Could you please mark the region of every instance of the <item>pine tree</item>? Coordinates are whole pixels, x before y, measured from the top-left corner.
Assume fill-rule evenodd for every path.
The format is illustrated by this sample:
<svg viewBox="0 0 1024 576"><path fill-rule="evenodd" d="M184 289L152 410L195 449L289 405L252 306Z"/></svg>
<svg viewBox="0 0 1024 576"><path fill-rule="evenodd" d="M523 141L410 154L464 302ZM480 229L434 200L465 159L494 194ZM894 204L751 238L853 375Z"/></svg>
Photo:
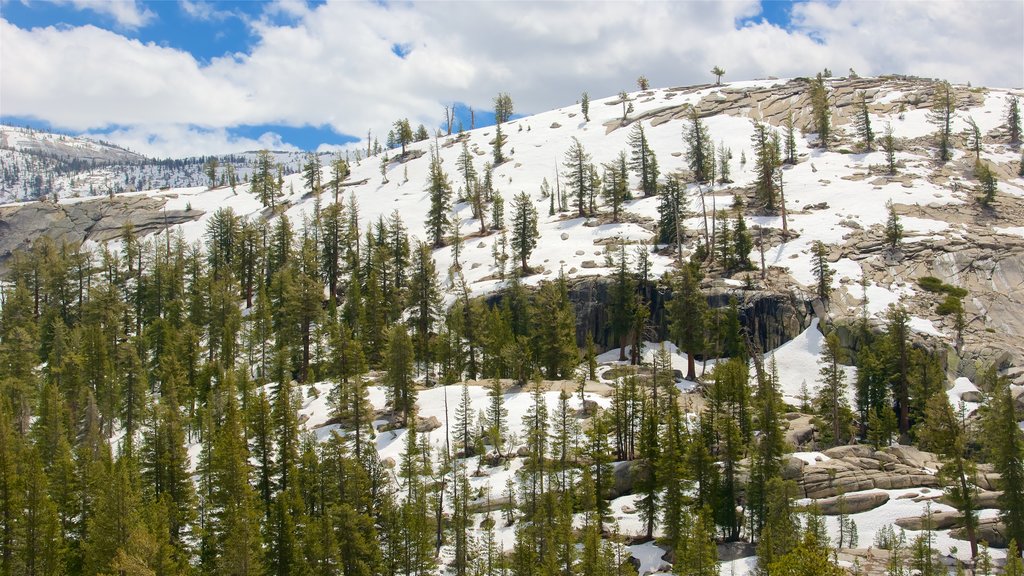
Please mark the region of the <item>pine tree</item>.
<svg viewBox="0 0 1024 576"><path fill-rule="evenodd" d="M733 227L733 246L732 252L735 259L734 267L739 269L746 270L752 268L749 255L753 248L753 241L747 228L744 216L744 210L745 206L741 196L735 195L733 199L733 209L735 212L735 223Z"/></svg>
<svg viewBox="0 0 1024 576"><path fill-rule="evenodd" d="M577 208L579 217L586 217L587 201L590 184L589 168L591 159L590 155L585 151L582 144L577 138L573 137L573 141L566 153L563 166L566 170L567 186L570 190Z"/></svg>
<svg viewBox="0 0 1024 576"><path fill-rule="evenodd" d="M1024 459L1024 432L1016 424L1021 417L1015 407L1007 378L997 377L991 370L986 376L992 391L988 401L988 409L983 419L983 438L986 451L997 472L1001 474L999 485L1003 492L999 504L1001 518L1006 528L1006 537L1024 543L1024 473L1020 464Z"/></svg>
<svg viewBox="0 0 1024 576"><path fill-rule="evenodd" d="M898 419L898 428L901 435L909 434L910 428L910 409L909 364L910 342L909 314L901 304L891 305L887 313L887 325L886 334L887 344L890 348L888 352L889 370L888 379L892 388L892 394L895 401Z"/></svg>
<svg viewBox="0 0 1024 576"><path fill-rule="evenodd" d="M903 237L903 228L899 217L891 200L886 201L886 208L888 214L884 231L885 238L886 242L891 250L895 250L900 247Z"/></svg>
<svg viewBox="0 0 1024 576"><path fill-rule="evenodd" d="M314 153L308 153L303 169L303 179L306 189L315 194L319 194L322 189L322 174L323 170L322 163L318 154Z"/></svg>
<svg viewBox="0 0 1024 576"><path fill-rule="evenodd" d="M706 300L700 289L698 273L692 266L683 266L672 278L672 298L667 305L672 339L687 356L687 370L685 378L691 381L696 381L695 364L695 355L702 352L704 347L704 324L707 306Z"/></svg>
<svg viewBox="0 0 1024 576"><path fill-rule="evenodd" d="M589 113L589 101L590 101L588 93L585 90L582 94L580 103L581 107L581 112L584 117L585 122L590 122Z"/></svg>
<svg viewBox="0 0 1024 576"><path fill-rule="evenodd" d="M627 164L625 152L621 152L615 162L604 164L604 185L602 189L602 195L606 204L612 207L612 222L618 222L623 202L627 199L628 191L628 177Z"/></svg>
<svg viewBox="0 0 1024 576"><path fill-rule="evenodd" d="M496 132L492 148L493 156L493 165L497 166L503 163L506 159L503 152L503 147L506 137L502 134L501 123L496 123Z"/></svg>
<svg viewBox="0 0 1024 576"><path fill-rule="evenodd" d="M579 350L576 344L576 320L564 274L560 274L557 281L543 283L535 299L535 312L531 315L534 320L535 357L548 379L566 379L571 377L572 372L579 360Z"/></svg>
<svg viewBox="0 0 1024 576"><path fill-rule="evenodd" d="M385 352L385 364L387 371L385 382L388 401L392 408L394 421L408 424L408 418L411 412L415 399L413 393L413 345L412 341L403 325L398 324L388 329L387 344Z"/></svg>
<svg viewBox="0 0 1024 576"><path fill-rule="evenodd" d="M204 172L209 180L209 189L213 189L216 185L217 179L217 172L219 165L218 159L211 155L204 164Z"/></svg>
<svg viewBox="0 0 1024 576"><path fill-rule="evenodd" d="M937 137L938 158L942 163L950 160L952 156L952 146L951 142L952 128L952 121L955 115L956 107L955 93L950 84L944 80L934 86L932 106L928 113L928 121L938 128Z"/></svg>
<svg viewBox="0 0 1024 576"><path fill-rule="evenodd" d="M684 133L684 141L687 147L687 163L694 182L699 184L706 183L713 178L714 166L714 149L712 140L705 125L701 119L699 111L695 108L691 108L688 115L689 124Z"/></svg>
<svg viewBox="0 0 1024 576"><path fill-rule="evenodd" d="M449 217L450 209L451 187L448 177L441 166L440 156L436 150L432 150L427 187L426 191L430 199L430 207L426 224L427 232L434 248L444 247L444 235L451 224Z"/></svg>
<svg viewBox="0 0 1024 576"><path fill-rule="evenodd" d="M983 141L982 133L979 127L972 117L968 116L967 121L969 133L969 142L970 150L975 153L975 161L977 164L980 160L980 157Z"/></svg>
<svg viewBox="0 0 1024 576"><path fill-rule="evenodd" d="M407 145L413 142L414 136L413 130L408 119L400 119L395 121L393 125L395 144L401 147L401 156L404 160L406 156L406 149Z"/></svg>
<svg viewBox="0 0 1024 576"><path fill-rule="evenodd" d="M731 149L725 146L724 140L720 142L716 155L718 164L718 184L729 184L733 182L731 178L730 162L732 157Z"/></svg>
<svg viewBox="0 0 1024 576"><path fill-rule="evenodd" d="M855 108L854 125L858 135L863 141L867 152L873 151L874 133L871 127L869 111L865 93L862 91L858 91L854 104Z"/></svg>
<svg viewBox="0 0 1024 576"><path fill-rule="evenodd" d="M886 164L889 176L893 176L897 174L896 165L896 146L895 139L891 124L887 124L882 141L882 146L886 156Z"/></svg>
<svg viewBox="0 0 1024 576"><path fill-rule="evenodd" d="M612 333L612 337L619 341L619 361L627 360L625 352L627 341L632 325L632 320L637 304L636 283L634 277L629 271L629 262L627 257L624 243L620 243L618 256L616 260L616 271L613 284L609 288L609 308L608 325Z"/></svg>
<svg viewBox="0 0 1024 576"><path fill-rule="evenodd" d="M1018 97L1013 95L1007 96L1006 124L1009 141L1012 144L1019 144L1021 140L1021 117Z"/></svg>
<svg viewBox="0 0 1024 576"><path fill-rule="evenodd" d="M536 245L539 234L537 226L537 212L529 196L524 192L520 192L513 198L512 207L512 233L511 244L513 255L520 263L521 274L527 274L529 270L528 263L529 257Z"/></svg>
<svg viewBox="0 0 1024 576"><path fill-rule="evenodd" d="M281 192L277 185L274 175L276 171L276 165L271 154L268 150L260 150L257 154L255 165L250 182L250 190L254 193L264 206L268 206L273 209L275 206L277 198Z"/></svg>
<svg viewBox="0 0 1024 576"><path fill-rule="evenodd" d="M825 338L821 353L819 374L821 378L821 385L818 390L815 402L819 414L825 424L822 428L822 440L825 445L839 445L847 443L850 439L850 430L852 426L852 418L847 397L845 374L842 364L845 358L837 333L833 329Z"/></svg>
<svg viewBox="0 0 1024 576"><path fill-rule="evenodd" d="M787 115L784 125L785 131L785 164L794 165L797 163L796 140L796 129L792 110L790 110Z"/></svg>
<svg viewBox="0 0 1024 576"><path fill-rule="evenodd" d="M691 514L687 512L682 523L682 530L679 541L675 548L677 552L673 573L682 576L718 576L719 570L715 537L716 532L710 509L702 507L697 509Z"/></svg>
<svg viewBox="0 0 1024 576"><path fill-rule="evenodd" d="M681 248L685 237L683 224L687 214L683 188L677 178L669 178L660 190L658 210L659 214L658 229L658 243L678 246L677 254L681 261Z"/></svg>
<svg viewBox="0 0 1024 576"><path fill-rule="evenodd" d="M494 104L495 120L496 124L501 124L509 121L513 113L514 107L512 99L508 93L500 92L494 99Z"/></svg>
<svg viewBox="0 0 1024 576"><path fill-rule="evenodd" d="M757 574L774 576L777 572L775 565L798 545L799 539L799 522L794 509L793 502L798 489L792 481L784 481L780 478L772 478L767 485L767 516L759 535L757 544L758 564Z"/></svg>
<svg viewBox="0 0 1024 576"><path fill-rule="evenodd" d="M721 85L721 77L725 74L725 70L717 65L711 70L711 74L716 77L716 85Z"/></svg>
<svg viewBox="0 0 1024 576"><path fill-rule="evenodd" d="M424 365L431 360L431 336L434 332L434 328L442 313L442 298L435 263L428 245L420 242L417 248L413 274L410 281L409 302L412 306L409 320L413 330L414 358Z"/></svg>
<svg viewBox="0 0 1024 576"><path fill-rule="evenodd" d="M815 240L812 246L812 272L815 276L818 297L827 302L832 289L832 280L834 273L828 261L828 247L819 240Z"/></svg>
<svg viewBox="0 0 1024 576"><path fill-rule="evenodd" d="M937 475L945 486L946 495L954 506L961 514L969 543L970 541L972 559L978 557L976 489L973 482L977 472L975 464L969 459L967 431L961 417L955 413L946 394L935 393L927 402L921 429L919 433L923 448L939 453L943 463Z"/></svg>
<svg viewBox="0 0 1024 576"><path fill-rule="evenodd" d="M751 137L756 159L756 165L755 196L758 202L765 210L770 212L776 209L776 198L775 173L780 164L779 152L773 141L778 137L772 129L763 123L755 120L753 124L754 133Z"/></svg>
<svg viewBox="0 0 1024 576"><path fill-rule="evenodd" d="M344 158L338 157L332 161L331 165L332 175L332 179L331 184L334 195L334 203L338 204L343 181L347 179L350 174L350 168L348 163Z"/></svg>
<svg viewBox="0 0 1024 576"><path fill-rule="evenodd" d="M227 394L225 404L223 422L211 440L212 514L209 530L213 538L213 572L219 574L244 575L262 574L262 539L260 533L260 516L256 506L256 496L249 482L248 454L237 409L232 395Z"/></svg>
<svg viewBox="0 0 1024 576"><path fill-rule="evenodd" d="M975 175L979 181L982 194L978 201L985 207L990 207L995 198L995 194L997 190L997 181L993 171L987 163L979 160L975 165Z"/></svg>
<svg viewBox="0 0 1024 576"><path fill-rule="evenodd" d="M815 80L811 81L810 95L814 125L820 143L823 148L828 148L831 135L831 113L828 98L828 89L821 73L818 73Z"/></svg>
<svg viewBox="0 0 1024 576"><path fill-rule="evenodd" d="M492 215L492 227L496 230L502 230L505 228L504 219L504 197L500 194L495 194L493 197L491 209Z"/></svg>
<svg viewBox="0 0 1024 576"><path fill-rule="evenodd" d="M127 545L129 536L139 522L138 511L141 506L141 501L135 464L129 457L123 457L118 459L107 472L95 505L95 514L87 519L87 537L82 544L84 552L84 565L86 573L102 573L109 569L119 550Z"/></svg>
<svg viewBox="0 0 1024 576"><path fill-rule="evenodd" d="M248 408L247 421L247 437L251 438L251 454L256 463L255 467L256 479L256 490L261 503L265 521L269 521L274 487L275 453L273 443L273 425L271 403L264 389L260 389L256 396L252 399Z"/></svg>
<svg viewBox="0 0 1024 576"><path fill-rule="evenodd" d="M487 427L486 431L490 444L497 454L502 454L503 440L505 436L507 420L507 410L504 405L504 393L500 379L496 377L490 381L488 388L488 403L486 413L486 419Z"/></svg>
<svg viewBox="0 0 1024 576"><path fill-rule="evenodd" d="M640 184L644 197L648 197L657 194L658 190L657 181L659 174L656 156L649 144L644 132L642 122L636 122L630 133L628 140L630 151L629 167L640 179Z"/></svg>

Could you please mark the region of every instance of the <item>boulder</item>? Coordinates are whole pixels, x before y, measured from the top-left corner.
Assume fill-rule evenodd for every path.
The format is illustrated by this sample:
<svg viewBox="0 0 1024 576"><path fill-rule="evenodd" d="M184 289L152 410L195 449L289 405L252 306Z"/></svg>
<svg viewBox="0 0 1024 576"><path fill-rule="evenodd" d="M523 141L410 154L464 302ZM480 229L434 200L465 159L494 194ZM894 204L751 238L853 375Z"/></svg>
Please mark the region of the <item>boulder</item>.
<svg viewBox="0 0 1024 576"><path fill-rule="evenodd" d="M470 501L469 506L471 513L485 513L500 510L509 503L509 498L507 495L488 498L482 498Z"/></svg>
<svg viewBox="0 0 1024 576"><path fill-rule="evenodd" d="M442 425L438 418L434 416L430 416L429 418L425 418L417 417L416 422L416 429L417 433L426 433L438 429Z"/></svg>
<svg viewBox="0 0 1024 576"><path fill-rule="evenodd" d="M613 499L631 493L634 485L633 461L616 462L613 466L613 476L612 485L610 490L609 497Z"/></svg>
<svg viewBox="0 0 1024 576"><path fill-rule="evenodd" d="M882 492L868 492L827 498L815 501L821 513L826 516L844 514L854 514L871 510L883 505L889 501L890 497L888 493Z"/></svg>
<svg viewBox="0 0 1024 576"><path fill-rule="evenodd" d="M991 548L1006 549L1009 544L1006 528L998 519L985 519L980 521L976 533L977 541L986 541ZM964 528L958 528L949 532L952 538L963 540L967 540L966 531Z"/></svg>
<svg viewBox="0 0 1024 576"><path fill-rule="evenodd" d="M807 464L802 459L791 456L789 456L784 463L782 471L782 478L785 480L796 480L802 475L803 469Z"/></svg>
<svg viewBox="0 0 1024 576"><path fill-rule="evenodd" d="M962 518L959 512L953 511L932 512L931 523L932 530L944 530L952 528L956 526L961 522ZM924 530L927 519L925 516L917 516L897 519L894 523L900 527L909 530Z"/></svg>

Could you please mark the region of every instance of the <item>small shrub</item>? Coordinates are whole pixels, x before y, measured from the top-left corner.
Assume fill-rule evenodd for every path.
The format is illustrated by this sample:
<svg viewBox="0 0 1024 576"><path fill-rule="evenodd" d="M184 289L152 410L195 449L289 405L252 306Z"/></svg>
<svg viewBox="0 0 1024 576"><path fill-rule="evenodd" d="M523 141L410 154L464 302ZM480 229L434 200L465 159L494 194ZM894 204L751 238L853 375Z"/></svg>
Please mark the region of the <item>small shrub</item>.
<svg viewBox="0 0 1024 576"><path fill-rule="evenodd" d="M943 283L942 281L935 277L929 276L925 276L918 279L918 285L925 291L933 293L944 293L957 298L964 298L968 293L966 289Z"/></svg>
<svg viewBox="0 0 1024 576"><path fill-rule="evenodd" d="M943 302L939 304L936 311L938 314L943 316L955 313L958 311L962 311L962 304L961 299L953 295L948 295Z"/></svg>
<svg viewBox="0 0 1024 576"><path fill-rule="evenodd" d="M918 279L918 285L926 291L934 293L941 292L941 288L943 284L942 281L935 277L931 276L925 276Z"/></svg>

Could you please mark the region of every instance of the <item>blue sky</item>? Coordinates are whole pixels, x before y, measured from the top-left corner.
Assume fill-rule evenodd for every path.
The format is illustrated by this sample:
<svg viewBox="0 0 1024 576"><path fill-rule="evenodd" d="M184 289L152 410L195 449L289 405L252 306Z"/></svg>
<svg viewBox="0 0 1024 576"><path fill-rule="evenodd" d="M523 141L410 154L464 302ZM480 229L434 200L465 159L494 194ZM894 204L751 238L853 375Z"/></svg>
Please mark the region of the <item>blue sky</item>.
<svg viewBox="0 0 1024 576"><path fill-rule="evenodd" d="M500 91L512 93L518 113L529 114L573 103L585 89L594 99L631 89L642 73L656 86L707 83L711 66L724 66L727 80L810 75L826 66L838 72L855 67L860 74L905 73L1010 87L1022 84L1024 3L1014 0L926 3L884 0L677 2L333 2L293 0L231 2L207 0L0 0L0 121L78 133L95 134L151 155L226 153L242 148L271 146L310 149L356 145L368 132L383 142L389 124L400 117L435 128L443 123L443 107L454 105L468 128L468 106L477 110L477 126L488 124L492 98ZM940 45L930 52L921 46L936 39Z"/></svg>

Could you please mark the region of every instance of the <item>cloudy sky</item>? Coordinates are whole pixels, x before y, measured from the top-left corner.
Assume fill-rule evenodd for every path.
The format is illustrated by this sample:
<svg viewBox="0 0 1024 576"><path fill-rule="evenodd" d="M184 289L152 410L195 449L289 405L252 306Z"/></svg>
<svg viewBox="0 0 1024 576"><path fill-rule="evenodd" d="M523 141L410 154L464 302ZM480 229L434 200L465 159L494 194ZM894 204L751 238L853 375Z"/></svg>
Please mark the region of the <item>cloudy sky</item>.
<svg viewBox="0 0 1024 576"><path fill-rule="evenodd" d="M827 2L733 1L582 2L530 1L317 2L298 0L231 2L200 0L0 0L0 121L93 135L160 157L232 152L265 147L310 149L341 146L365 139L368 131L383 140L389 125L399 117L434 128L443 122L445 104L488 111L497 92L511 93L517 114L538 112L574 103L585 90L593 99L635 88L636 78L643 73L655 87L708 83L713 65L724 67L727 80L810 75L826 67L843 76L851 67L862 75L901 73L1002 87L1024 86L1024 1L939 1L833 0Z"/></svg>

